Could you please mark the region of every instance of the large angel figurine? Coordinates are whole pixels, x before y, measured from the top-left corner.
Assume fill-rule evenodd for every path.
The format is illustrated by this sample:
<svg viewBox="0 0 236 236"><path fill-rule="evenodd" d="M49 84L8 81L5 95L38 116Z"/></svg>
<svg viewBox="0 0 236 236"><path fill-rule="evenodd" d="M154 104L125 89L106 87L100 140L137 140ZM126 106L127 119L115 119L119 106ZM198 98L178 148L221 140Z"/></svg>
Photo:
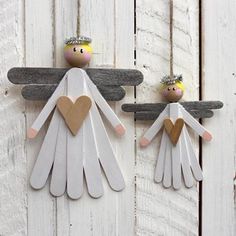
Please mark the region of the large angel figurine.
<svg viewBox="0 0 236 236"><path fill-rule="evenodd" d="M143 147L147 147L159 131L163 128L160 146L154 178L157 183L162 182L164 187L168 188L172 186L175 189L180 189L182 184L182 177L187 188L194 186L194 179L197 181L201 181L203 177L202 171L197 159L188 131L187 126L191 127L194 131L206 141L210 141L212 138L211 134L192 116L199 117L209 116L213 115L209 109L215 108L216 109L224 105L220 102L184 102L182 106L178 101L182 98L184 91L184 85L182 81L182 76L175 76L173 77L167 76L162 79L161 93L163 96L169 103L165 104L161 103L153 104L123 104L123 111L136 112L136 119L151 119L147 117L154 114L158 117L149 129L144 134L140 141L140 145Z"/></svg>
<svg viewBox="0 0 236 236"><path fill-rule="evenodd" d="M41 112L28 131L28 138L34 138L44 124L51 112L54 112L31 175L30 182L33 188L40 189L45 185L52 168L52 173L50 185L50 192L55 196L61 196L66 190L69 197L73 199L79 199L83 192L83 173L84 173L89 193L92 197L97 198L101 197L103 193L101 166L112 189L116 191L121 191L125 186L124 180L116 159L104 125L97 107L98 106L115 130L118 135L124 135L125 129L121 122L100 93L96 86L89 77L85 70L78 68L86 65L90 60L92 52L90 44L91 40L86 37L78 37L67 40L65 48L65 59L72 65L78 67L68 70Z"/></svg>

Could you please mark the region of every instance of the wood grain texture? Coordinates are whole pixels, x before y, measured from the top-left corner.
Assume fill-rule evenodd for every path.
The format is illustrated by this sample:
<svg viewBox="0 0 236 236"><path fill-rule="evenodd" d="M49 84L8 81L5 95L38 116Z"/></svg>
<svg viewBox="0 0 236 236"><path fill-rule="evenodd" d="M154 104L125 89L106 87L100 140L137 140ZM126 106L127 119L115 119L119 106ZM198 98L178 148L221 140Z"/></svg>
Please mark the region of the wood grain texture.
<svg viewBox="0 0 236 236"><path fill-rule="evenodd" d="M157 119L159 115L157 114L159 113L153 112L137 112L134 114L134 118L137 120L153 120ZM193 117L197 119L204 118L209 118L213 117L214 114L213 111L209 110L203 110L201 111L189 111L189 112Z"/></svg>
<svg viewBox="0 0 236 236"><path fill-rule="evenodd" d="M90 69L85 69L87 73L93 82L98 86L134 86L140 84L143 80L143 76L141 72L137 70L131 69L115 69L109 68L111 69L99 68L88 68ZM11 68L8 73L8 77L11 82L15 84L58 84L69 69L70 68Z"/></svg>
<svg viewBox="0 0 236 236"><path fill-rule="evenodd" d="M49 99L57 87L57 85L29 85L22 88L22 95L25 99L35 101L45 101ZM125 90L123 88L115 86L98 86L99 91L100 91L104 98L108 101L118 101L124 98L125 94Z"/></svg>
<svg viewBox="0 0 236 236"><path fill-rule="evenodd" d="M135 119L142 120L155 120L164 109L167 103L146 103L144 104L123 104L122 106L122 110L126 112L134 112L134 115ZM210 110L213 109L220 109L223 107L223 103L219 101L194 101L192 102L182 102L180 103L193 117L198 118L209 118L213 116L214 115L213 111Z"/></svg>
<svg viewBox="0 0 236 236"><path fill-rule="evenodd" d="M55 0L54 3L54 20L55 18L54 26L54 30L55 34L53 39L54 49L55 50L54 57L54 63L53 67L62 67L60 68L70 67L66 63L63 55L64 39L77 35L78 27L78 21L79 9L80 1L76 0L69 0L71 1L63 0ZM70 210L69 205L71 200L65 195L63 195L56 199L56 221L55 228L56 234L54 235L61 236L73 236L73 230L75 226L72 221L70 215ZM78 168L78 173L80 170ZM78 185L80 184L78 181ZM73 152L73 150L70 151Z"/></svg>
<svg viewBox="0 0 236 236"><path fill-rule="evenodd" d="M154 183L154 172L160 139L159 135L148 148L142 149L137 146L137 152L136 179L137 183L136 206L137 211L136 214L137 224L136 229L137 235L198 235L198 191L196 183L192 189L182 189L178 191L164 189L160 184ZM169 35L169 1L161 0L137 0L136 18L137 20L137 46L136 50L137 60L137 67L144 75L144 83L137 87L136 97L136 103L159 102L161 98L158 92L158 88L160 80L164 75L170 74L169 67L170 52ZM183 98L190 101L199 99L198 95L199 91L199 64L198 19L199 10L198 1L187 1L174 0L174 17L173 40L174 46L173 51L174 73L183 75L186 91ZM138 141L145 130L149 127L151 123L137 122L137 131L136 133ZM166 176L167 181L169 176Z"/></svg>
<svg viewBox="0 0 236 236"><path fill-rule="evenodd" d="M236 58L235 52L236 48L235 39L236 31L236 17L234 9L236 9L236 2L232 0L227 0L223 2L219 0L215 1L205 0L202 4L202 24L203 64L202 85L202 99L212 99L216 97L225 103L224 108L213 117L210 121L204 121L204 125L215 135L210 145L206 144L203 145L202 159L204 178L202 189L202 235L224 235L231 236L236 234L235 221L235 164L235 147L236 142L235 121L235 100L236 82L235 78ZM216 78L216 81L213 83L211 78ZM214 12L210 11L214 5Z"/></svg>
<svg viewBox="0 0 236 236"><path fill-rule="evenodd" d="M26 0L24 4L25 8L24 10L25 30L25 50L24 54L25 58L25 66L42 66L53 67L53 54L54 48L52 38L53 40L53 2L46 0L41 1L33 0ZM33 235L37 236L48 235L55 235L55 213L56 211L54 198L49 194L48 184L47 187L39 191L33 190L29 185L27 200L28 207L27 209L28 213L27 217L28 221L27 229L27 235ZM37 138L30 141L26 140L27 166L28 182L34 164L42 144L42 141L45 135L45 130L44 128ZM27 102L26 105L26 124L28 129L36 118L44 105L43 103Z"/></svg>
<svg viewBox="0 0 236 236"><path fill-rule="evenodd" d="M1 131L0 136L0 223L0 235L14 235L27 236L27 180L26 161L25 146L24 142L25 138L25 116L24 118L25 106L24 102L19 96L21 91L7 81L7 70L13 66L22 66L24 59L23 55L24 49L24 44L23 40L24 34L24 23L22 11L23 5L21 1L13 0L8 1L1 1L0 4L1 8L0 15L1 20L0 27L0 36L1 40L0 47L0 61L1 65L0 70L0 116L1 120L0 127Z"/></svg>
<svg viewBox="0 0 236 236"><path fill-rule="evenodd" d="M123 104L121 109L127 112L140 112L149 111L156 112L158 113L163 111L167 104L168 103L143 103L145 104L139 103L141 104ZM180 102L181 105L187 110L204 110L219 109L223 107L223 103L220 101L193 101L191 102Z"/></svg>

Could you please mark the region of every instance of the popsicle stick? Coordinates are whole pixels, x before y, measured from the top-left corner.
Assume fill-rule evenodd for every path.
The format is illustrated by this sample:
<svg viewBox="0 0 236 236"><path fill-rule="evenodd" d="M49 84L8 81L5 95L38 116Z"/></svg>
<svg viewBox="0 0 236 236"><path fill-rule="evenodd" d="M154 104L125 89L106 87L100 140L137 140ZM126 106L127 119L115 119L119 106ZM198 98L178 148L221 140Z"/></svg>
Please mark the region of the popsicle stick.
<svg viewBox="0 0 236 236"><path fill-rule="evenodd" d="M158 156L155 172L154 179L157 183L161 182L163 180L164 168L166 152L167 142L167 134L165 130L163 130L162 138L161 139L160 150Z"/></svg>
<svg viewBox="0 0 236 236"><path fill-rule="evenodd" d="M84 157L84 169L88 190L89 194L94 198L98 198L102 196L104 191L103 190L102 179L102 175L100 165L98 158L98 154L96 140L93 127L92 126L91 111L90 111L84 123L84 130L87 132L83 132L84 140L84 151L83 149Z"/></svg>
<svg viewBox="0 0 236 236"><path fill-rule="evenodd" d="M27 85L23 87L21 92L23 97L28 100L38 101L42 100L43 101L47 100L50 98L57 87L59 85ZM119 101L124 98L125 94L125 92L124 88L117 86L98 86L98 89L105 100L110 101Z"/></svg>
<svg viewBox="0 0 236 236"><path fill-rule="evenodd" d="M57 99L61 96L62 96L66 87L67 83L67 75L64 76L64 77L53 94L48 101L31 127L32 128L37 131L41 130L40 129L43 125L50 114L52 110L53 110L56 105Z"/></svg>
<svg viewBox="0 0 236 236"><path fill-rule="evenodd" d="M173 188L177 190L181 188L181 173L182 175L181 168L181 163L180 161L182 153L181 150L180 146L180 142L178 142L174 147L172 144L172 172L173 184Z"/></svg>
<svg viewBox="0 0 236 236"><path fill-rule="evenodd" d="M185 186L189 188L193 186L194 182L193 179L193 175L191 169L189 157L189 153L188 149L187 140L186 141L185 136L182 131L180 140L181 144L181 148L182 152L181 161L182 170L184 179Z"/></svg>
<svg viewBox="0 0 236 236"><path fill-rule="evenodd" d="M8 71L8 78L12 83L17 84L58 84L61 80L65 74L71 68L13 68ZM111 69L99 68L87 68L86 71L93 82L97 85L104 85L111 86L109 85L124 86L132 86L139 85L143 80L143 76L141 72L137 70L131 69L115 69L109 68Z"/></svg>
<svg viewBox="0 0 236 236"><path fill-rule="evenodd" d="M39 153L30 178L30 183L33 188L38 189L43 188L46 183L48 177L54 161L54 156L56 145L57 139L57 135L59 127L60 122L62 119L60 115L56 109L51 120L51 121Z"/></svg>
<svg viewBox="0 0 236 236"><path fill-rule="evenodd" d="M92 119L94 132L98 150L99 155L99 159L109 184L112 189L116 191L120 191L124 189L125 188L125 184L124 179L117 162L108 136L104 125L100 114L96 105L94 101L92 101L91 113L93 114ZM87 93L88 96L91 96L91 92L90 87L88 87L86 82L85 86Z"/></svg>
<svg viewBox="0 0 236 236"><path fill-rule="evenodd" d="M169 117L169 103L159 116L149 129L146 131L143 137L150 141L154 138L154 137L159 131L162 128L164 120Z"/></svg>
<svg viewBox="0 0 236 236"><path fill-rule="evenodd" d="M143 112L147 111L148 112L161 113L164 109L168 103L145 103L143 104L123 104L122 106L122 110L128 112ZM192 110L196 110L196 111L200 110L204 110L219 109L223 107L223 103L220 101L193 101L189 102L180 102L180 103L185 109L189 111Z"/></svg>
<svg viewBox="0 0 236 236"><path fill-rule="evenodd" d="M73 199L77 199L81 197L83 193L83 160L84 156L83 151L83 141L84 125L82 125L78 132L76 136L73 136L69 130L67 132L67 192L69 197ZM77 76L69 76L68 81L68 94L73 101L79 96L85 94L84 87L84 81L83 74L78 72Z"/></svg>
<svg viewBox="0 0 236 236"><path fill-rule="evenodd" d="M184 109L182 105L179 105L181 112L183 116L184 121L200 136L203 136L204 132L208 132L207 129L206 129L195 119Z"/></svg>
<svg viewBox="0 0 236 236"><path fill-rule="evenodd" d="M82 196L83 192L83 157L84 159L83 152L83 134L84 130L82 126L81 128L76 136L73 136L69 130L67 130L67 192L69 197L73 199L78 199Z"/></svg>
<svg viewBox="0 0 236 236"><path fill-rule="evenodd" d="M67 176L66 171L67 173L66 168L67 142L67 131L68 129L64 121L64 120L61 119L57 136L57 142L55 152L55 156L52 173L51 181L50 186L50 190L51 194L58 197L64 194L66 187L66 178Z"/></svg>
<svg viewBox="0 0 236 236"><path fill-rule="evenodd" d="M193 145L187 129L185 126L183 129L183 133L185 137L187 146L188 146L189 156L190 163L191 167L194 177L197 181L202 181L203 177L202 171L196 156L195 151L193 147Z"/></svg>
<svg viewBox="0 0 236 236"><path fill-rule="evenodd" d="M169 139L167 139L166 146L165 165L164 163L164 169L163 186L166 188L170 188L172 183L172 165L171 154L172 156L171 149L172 145Z"/></svg>
<svg viewBox="0 0 236 236"><path fill-rule="evenodd" d="M176 189L176 190L181 188L181 174L182 176L181 167L181 161L180 163L182 152L181 154L181 149L180 142L177 142L175 146L173 144L172 147L172 166L173 188ZM179 106L181 106L177 103L171 103L170 105L169 103L170 109L170 116L174 123L177 119L182 118L182 114L180 112Z"/></svg>
<svg viewBox="0 0 236 236"><path fill-rule="evenodd" d="M158 117L160 113L161 112L148 111L144 111L146 112L137 112L134 114L134 118L137 120L156 120ZM213 111L209 110L188 110L188 111L193 117L197 119L202 118L209 118L213 117L214 114Z"/></svg>
<svg viewBox="0 0 236 236"><path fill-rule="evenodd" d="M93 104L92 107L94 129L96 130L95 134L96 136L96 140L98 145L99 159L107 179L111 188L116 191L120 191L124 189L125 188L125 184L124 179L118 164L108 136L104 125L99 112L95 104Z"/></svg>
<svg viewBox="0 0 236 236"><path fill-rule="evenodd" d="M104 98L102 96L98 90L96 86L90 79L86 73L85 71L84 73L87 83L88 87L91 93L94 100L99 107L102 111L105 116L114 128L119 125L121 124L121 122L110 106L108 104Z"/></svg>

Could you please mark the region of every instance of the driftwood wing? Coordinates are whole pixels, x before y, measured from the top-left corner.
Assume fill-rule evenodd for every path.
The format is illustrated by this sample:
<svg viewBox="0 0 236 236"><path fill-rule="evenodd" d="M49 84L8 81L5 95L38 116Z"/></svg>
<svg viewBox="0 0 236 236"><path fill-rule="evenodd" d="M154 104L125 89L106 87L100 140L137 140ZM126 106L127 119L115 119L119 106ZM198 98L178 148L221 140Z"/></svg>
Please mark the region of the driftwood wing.
<svg viewBox="0 0 236 236"><path fill-rule="evenodd" d="M22 94L25 99L32 100L47 100L51 96L58 84L69 69L67 68L11 68L8 73L8 77L9 81L15 84L21 84L26 85L22 90ZM143 82L143 76L141 72L137 70L129 69L113 69L93 68L89 68L85 70L89 76L94 83L98 88L106 100L114 101L118 101L122 99L125 95L125 90L120 86L136 86Z"/></svg>
<svg viewBox="0 0 236 236"><path fill-rule="evenodd" d="M146 103L144 104L123 104L122 106L122 110L126 112L134 112L134 115L135 119L140 120L155 120L163 110L167 104L168 103ZM212 110L217 109L219 109L223 107L223 103L220 101L193 101L191 102L181 102L180 104L194 117L199 119L200 118L209 118L213 116L214 114Z"/></svg>

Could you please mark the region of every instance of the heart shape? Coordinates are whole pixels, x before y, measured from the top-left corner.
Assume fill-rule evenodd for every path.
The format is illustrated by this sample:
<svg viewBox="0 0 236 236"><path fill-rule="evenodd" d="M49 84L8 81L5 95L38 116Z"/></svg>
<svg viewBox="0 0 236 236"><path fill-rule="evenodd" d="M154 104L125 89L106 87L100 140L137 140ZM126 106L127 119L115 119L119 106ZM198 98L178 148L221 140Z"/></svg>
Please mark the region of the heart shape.
<svg viewBox="0 0 236 236"><path fill-rule="evenodd" d="M171 141L173 145L176 145L179 139L182 129L184 125L184 120L182 118L178 118L175 123L174 125L173 123L169 118L164 120L164 126L167 133L168 134Z"/></svg>
<svg viewBox="0 0 236 236"><path fill-rule="evenodd" d="M65 96L61 96L57 101L57 107L64 119L68 127L73 135L75 136L78 132L90 109L92 104L91 99L87 96L80 96L80 97L76 99L75 103L73 103L69 97Z"/></svg>

